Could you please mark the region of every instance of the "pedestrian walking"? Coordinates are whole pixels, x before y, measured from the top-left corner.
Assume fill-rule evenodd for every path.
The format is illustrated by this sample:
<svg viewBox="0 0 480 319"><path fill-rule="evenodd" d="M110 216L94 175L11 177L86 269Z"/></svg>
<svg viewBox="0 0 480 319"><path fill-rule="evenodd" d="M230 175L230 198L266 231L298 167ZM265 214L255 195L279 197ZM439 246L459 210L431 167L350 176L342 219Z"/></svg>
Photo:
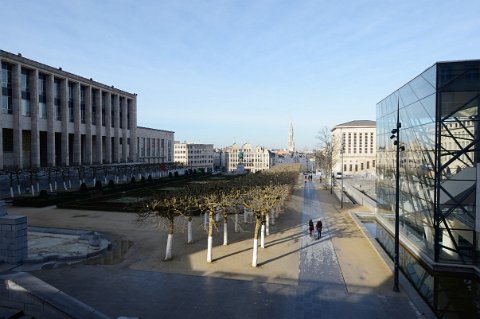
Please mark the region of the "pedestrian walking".
<svg viewBox="0 0 480 319"><path fill-rule="evenodd" d="M308 224L309 228L309 233L311 237L313 234L314 227L314 223L313 223L312 219L310 219Z"/></svg>
<svg viewBox="0 0 480 319"><path fill-rule="evenodd" d="M317 239L320 239L321 238L321 234L323 225L321 220L319 219L316 224L317 235Z"/></svg>

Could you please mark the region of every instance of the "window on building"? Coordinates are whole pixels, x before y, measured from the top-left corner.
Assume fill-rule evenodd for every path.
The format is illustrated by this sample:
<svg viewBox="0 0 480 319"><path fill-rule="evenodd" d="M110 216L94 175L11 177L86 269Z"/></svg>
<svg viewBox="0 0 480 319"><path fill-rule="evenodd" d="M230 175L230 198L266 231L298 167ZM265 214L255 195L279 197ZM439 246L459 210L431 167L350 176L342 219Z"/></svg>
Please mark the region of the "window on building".
<svg viewBox="0 0 480 319"><path fill-rule="evenodd" d="M46 77L43 73L39 73L38 78L37 88L38 92L38 117L41 118L47 118L46 97Z"/></svg>
<svg viewBox="0 0 480 319"><path fill-rule="evenodd" d="M114 127L115 126L114 122L115 124L115 114L114 101L114 97L115 96L111 95L110 103L111 107L111 127Z"/></svg>
<svg viewBox="0 0 480 319"><path fill-rule="evenodd" d="M81 123L85 123L85 101L86 87L82 86L80 88L80 113Z"/></svg>
<svg viewBox="0 0 480 319"><path fill-rule="evenodd" d="M132 104L132 101L129 99L127 99L127 129L130 129L130 116Z"/></svg>
<svg viewBox="0 0 480 319"><path fill-rule="evenodd" d="M105 126L106 124L106 93L104 92L102 92L102 103L101 120L102 126Z"/></svg>
<svg viewBox="0 0 480 319"><path fill-rule="evenodd" d="M364 163L359 164L361 165L360 169L363 170L364 170Z"/></svg>
<svg viewBox="0 0 480 319"><path fill-rule="evenodd" d="M352 164L349 164L349 170L351 173L352 169Z"/></svg>
<svg viewBox="0 0 480 319"><path fill-rule="evenodd" d="M92 90L91 99L91 105L92 111L91 109L92 117L92 124L96 125L97 111L97 99L98 91L96 90Z"/></svg>
<svg viewBox="0 0 480 319"><path fill-rule="evenodd" d="M355 172L359 171L358 170L358 164L355 164Z"/></svg>
<svg viewBox="0 0 480 319"><path fill-rule="evenodd" d="M119 102L119 116L120 120L119 127L122 128L123 128L123 109L122 111L123 99L125 98L121 97L119 99L120 104Z"/></svg>
<svg viewBox="0 0 480 319"><path fill-rule="evenodd" d="M61 97L61 80L59 79L54 79L54 104L56 112L56 120L61 121L62 119Z"/></svg>
<svg viewBox="0 0 480 319"><path fill-rule="evenodd" d="M29 117L30 115L31 117L30 98L30 71L26 69L22 69L21 72L21 115Z"/></svg>
<svg viewBox="0 0 480 319"><path fill-rule="evenodd" d="M13 129L8 129L4 128L2 129L3 139L3 152L7 153L8 152L13 152L13 144L14 146L13 139Z"/></svg>
<svg viewBox="0 0 480 319"><path fill-rule="evenodd" d="M1 102L2 112L5 114L13 114L12 105L12 67L10 64L1 62L1 91L2 89Z"/></svg>
<svg viewBox="0 0 480 319"><path fill-rule="evenodd" d="M372 167L375 167L375 160L372 160Z"/></svg>
<svg viewBox="0 0 480 319"><path fill-rule="evenodd" d="M371 168L369 167L370 165L369 166L370 162L368 160L366 163L366 169L367 169Z"/></svg>
<svg viewBox="0 0 480 319"><path fill-rule="evenodd" d="M73 99L74 93L74 83L70 82L68 84L68 104L69 116L69 120L70 122L74 122L74 103Z"/></svg>

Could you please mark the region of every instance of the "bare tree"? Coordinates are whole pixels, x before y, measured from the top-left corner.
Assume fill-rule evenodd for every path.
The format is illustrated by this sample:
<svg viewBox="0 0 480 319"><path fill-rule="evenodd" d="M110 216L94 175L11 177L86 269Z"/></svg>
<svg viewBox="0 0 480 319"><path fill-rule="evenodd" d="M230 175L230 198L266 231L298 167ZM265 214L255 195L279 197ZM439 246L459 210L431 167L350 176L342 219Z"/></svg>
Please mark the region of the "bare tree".
<svg viewBox="0 0 480 319"><path fill-rule="evenodd" d="M335 139L333 136L330 128L324 125L318 132L316 137L319 141L319 145L320 149L316 155L316 159L317 159L325 177L326 181L330 181L331 186L333 186L333 171L338 161L339 157L338 155L341 147L341 141ZM331 190L332 193L332 187Z"/></svg>

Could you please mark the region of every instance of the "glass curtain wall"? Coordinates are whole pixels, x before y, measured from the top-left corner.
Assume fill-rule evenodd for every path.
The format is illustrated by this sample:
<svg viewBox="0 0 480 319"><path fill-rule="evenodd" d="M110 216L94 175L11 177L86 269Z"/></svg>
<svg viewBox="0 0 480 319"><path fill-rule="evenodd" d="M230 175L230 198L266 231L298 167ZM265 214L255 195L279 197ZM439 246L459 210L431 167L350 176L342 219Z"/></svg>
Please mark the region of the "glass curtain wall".
<svg viewBox="0 0 480 319"><path fill-rule="evenodd" d="M401 121L400 140L405 148L400 154L400 232L434 261L479 265L478 253L479 249L478 229L475 233L475 223L479 220L475 218L477 173L476 167L479 159L478 106L480 99L480 61L473 62L439 63L431 67L377 104L377 185L378 215L383 223L393 228L395 207L395 178L396 150L391 137L392 129L396 128L397 111Z"/></svg>
<svg viewBox="0 0 480 319"><path fill-rule="evenodd" d="M438 98L437 117L438 126L437 149L437 162L438 167L436 180L437 188L436 200L437 204L437 241L436 260L443 262L480 265L478 254L479 248L478 235L475 231L476 213L475 214L477 187L477 167L479 160L479 129L478 108L480 100L480 61L470 61L472 62L439 63L437 67Z"/></svg>

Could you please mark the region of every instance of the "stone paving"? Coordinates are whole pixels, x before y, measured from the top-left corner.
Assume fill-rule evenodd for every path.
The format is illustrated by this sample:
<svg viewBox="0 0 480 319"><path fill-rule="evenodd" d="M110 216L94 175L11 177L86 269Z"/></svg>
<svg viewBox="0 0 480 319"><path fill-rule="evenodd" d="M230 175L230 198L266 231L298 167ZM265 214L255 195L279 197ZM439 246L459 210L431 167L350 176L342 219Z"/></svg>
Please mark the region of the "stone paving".
<svg viewBox="0 0 480 319"><path fill-rule="evenodd" d="M34 275L112 317L123 315L145 318L327 318L422 318L405 294L391 292L391 273L371 247L345 211L338 211L338 201L327 191L320 191L314 182L302 183L293 194L300 199L297 204L301 219L280 242L287 241L291 244L297 240L297 244L288 247L286 252L276 251L277 257L269 256L269 262L237 280L234 273L236 265L225 259L204 267L225 267L222 278L196 272L177 274L171 272L167 273L150 267L139 267L139 255L131 254L124 263L117 265L75 265L59 269L36 271ZM310 219L322 218L324 225L322 238L316 241L307 234L306 223ZM250 241L230 245L236 249L251 250ZM275 280L275 272L285 273L292 280ZM284 268L296 271L296 281ZM192 270L196 264L205 264L197 260L190 260ZM247 254L244 261L247 265L251 254ZM267 246L273 238L267 237ZM266 249L273 251L278 245ZM135 268L128 266L137 263Z"/></svg>

